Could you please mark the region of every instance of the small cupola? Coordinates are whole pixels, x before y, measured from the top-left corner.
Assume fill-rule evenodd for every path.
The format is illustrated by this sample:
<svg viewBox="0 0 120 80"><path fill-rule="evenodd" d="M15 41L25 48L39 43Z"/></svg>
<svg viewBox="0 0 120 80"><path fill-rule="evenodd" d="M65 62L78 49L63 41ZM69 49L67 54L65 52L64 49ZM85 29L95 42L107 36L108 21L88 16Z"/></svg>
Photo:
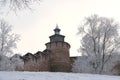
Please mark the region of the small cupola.
<svg viewBox="0 0 120 80"><path fill-rule="evenodd" d="M54 30L56 35L57 33L59 35L61 30L59 29L57 24L56 23L56 28Z"/></svg>
<svg viewBox="0 0 120 80"><path fill-rule="evenodd" d="M54 30L55 34L49 37L50 38L50 42L53 42L60 41L64 42L64 37L66 36L60 35L60 31L61 31L58 26L57 24L56 27Z"/></svg>

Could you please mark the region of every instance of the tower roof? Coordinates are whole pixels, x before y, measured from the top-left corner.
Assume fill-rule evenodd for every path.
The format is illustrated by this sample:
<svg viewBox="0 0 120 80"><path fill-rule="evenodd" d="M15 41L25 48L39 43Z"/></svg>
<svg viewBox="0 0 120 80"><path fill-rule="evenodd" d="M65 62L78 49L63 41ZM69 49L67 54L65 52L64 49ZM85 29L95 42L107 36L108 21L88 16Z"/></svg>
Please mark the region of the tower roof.
<svg viewBox="0 0 120 80"><path fill-rule="evenodd" d="M50 38L50 42L53 42L60 41L64 42L64 37L66 36L60 35L60 29L59 29L57 24L56 23L56 28L54 30L55 34L49 37Z"/></svg>

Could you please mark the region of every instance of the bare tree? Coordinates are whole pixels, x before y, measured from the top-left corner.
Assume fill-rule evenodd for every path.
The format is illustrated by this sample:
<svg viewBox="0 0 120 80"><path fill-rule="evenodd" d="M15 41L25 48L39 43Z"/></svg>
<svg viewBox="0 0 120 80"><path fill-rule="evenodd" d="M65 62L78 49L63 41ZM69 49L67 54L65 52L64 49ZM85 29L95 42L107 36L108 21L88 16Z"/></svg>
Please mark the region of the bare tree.
<svg viewBox="0 0 120 80"><path fill-rule="evenodd" d="M5 55L12 54L13 53L13 49L16 48L16 44L19 39L19 36L16 34L12 33L12 29L11 28L12 26L8 24L8 23L3 20L0 20L0 54Z"/></svg>
<svg viewBox="0 0 120 80"><path fill-rule="evenodd" d="M20 10L27 8L30 9L32 4L35 2L38 3L41 1L39 0L0 0L0 5L4 7L6 6L11 10L15 11Z"/></svg>
<svg viewBox="0 0 120 80"><path fill-rule="evenodd" d="M94 69L94 73L102 73L104 69L105 64L109 61L112 55L117 52L120 45L119 37L117 29L119 26L118 24L113 21L113 19L109 19L104 17L100 17L96 15L92 15L94 16L91 16L87 18L85 18L85 22L79 29L79 34L84 34L83 37L81 41L81 45L80 50L82 54L82 55L87 56L88 56L88 59L90 59L89 64Z"/></svg>

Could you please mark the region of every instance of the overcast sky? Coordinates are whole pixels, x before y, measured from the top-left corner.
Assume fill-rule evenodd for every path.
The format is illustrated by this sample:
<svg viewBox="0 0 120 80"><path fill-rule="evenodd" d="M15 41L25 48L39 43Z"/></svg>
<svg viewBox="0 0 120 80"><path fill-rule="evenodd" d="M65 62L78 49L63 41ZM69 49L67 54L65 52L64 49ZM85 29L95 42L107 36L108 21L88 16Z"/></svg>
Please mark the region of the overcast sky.
<svg viewBox="0 0 120 80"><path fill-rule="evenodd" d="M61 30L61 34L66 36L65 39L65 41L69 43L71 45L70 54L72 56L78 55L81 54L77 52L78 47L79 49L80 43L80 36L76 35L77 31L78 33L78 28L81 23L84 19L84 17L87 17L94 14L98 14L99 16L103 16L113 18L117 21L120 22L120 0L41 0L40 6L35 4L32 11L27 10L19 11L18 11L16 16L14 12L10 12L9 14L4 14L0 16L1 18L5 18L9 23L9 24L13 25L13 31L21 36L20 39L21 39L18 43L18 47L16 51L14 52L19 53L23 54L22 55L28 52L35 53L38 51L43 51L45 48L46 50L45 43L49 42L49 36L53 35L54 33L53 29L57 26L55 25L58 24L58 25Z"/></svg>

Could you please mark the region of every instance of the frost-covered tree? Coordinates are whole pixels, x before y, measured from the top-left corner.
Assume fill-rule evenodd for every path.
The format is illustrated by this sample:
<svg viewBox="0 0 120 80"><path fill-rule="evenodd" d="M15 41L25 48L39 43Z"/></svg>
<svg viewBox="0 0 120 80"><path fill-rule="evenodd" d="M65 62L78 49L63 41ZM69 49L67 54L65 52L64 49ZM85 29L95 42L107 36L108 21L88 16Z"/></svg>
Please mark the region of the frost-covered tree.
<svg viewBox="0 0 120 80"><path fill-rule="evenodd" d="M15 55L11 57L11 58L4 55L0 55L0 71L9 71L22 70L24 69L24 61L20 58L21 56L17 54L15 54Z"/></svg>
<svg viewBox="0 0 120 80"><path fill-rule="evenodd" d="M0 0L0 6L3 7L8 7L6 8L14 11L21 10L27 8L29 8L30 9L32 4L35 2L38 3L41 1L39 0Z"/></svg>
<svg viewBox="0 0 120 80"><path fill-rule="evenodd" d="M16 44L19 39L19 36L16 34L12 33L12 26L7 23L7 22L2 19L1 21L0 19L0 56L1 54L4 55L11 55L13 53L13 49L16 48Z"/></svg>
<svg viewBox="0 0 120 80"><path fill-rule="evenodd" d="M72 71L74 72L85 73L98 73L96 72L95 71L95 63L93 67L93 64L94 58L86 56L81 56L77 58L73 65ZM117 64L118 66L120 61L120 55L115 55L111 57L109 61L108 59L108 61L104 66L104 70L103 68L102 74L110 74L108 75L116 74L120 73L120 70L119 72L118 67L120 67L119 65L117 68L116 70L116 68Z"/></svg>
<svg viewBox="0 0 120 80"><path fill-rule="evenodd" d="M75 61L73 65L72 71L74 72L85 73L91 73L92 70L91 69L89 65L89 61L90 61L87 56L82 56L78 57Z"/></svg>
<svg viewBox="0 0 120 80"><path fill-rule="evenodd" d="M12 26L7 23L7 22L2 19L1 21L0 19L0 70L4 71L5 69L5 71L8 70L10 71L15 69L12 62L7 56L9 55L9 57L12 53L13 55L13 49L16 48L16 44L19 39L19 36L13 33L12 32L11 26L12 28Z"/></svg>
<svg viewBox="0 0 120 80"><path fill-rule="evenodd" d="M115 20L107 18L103 17L100 17L96 15L95 15L85 18L85 22L84 22L79 29L79 34L82 34L81 45L80 50L82 54L82 56L87 56L87 58L84 63L86 64L88 69L92 71L88 71L88 72L95 73L103 73L105 69L104 70L105 65L110 59L112 55L118 52L118 48L120 47L120 43L119 38L120 40L118 33L118 27L119 27L118 23L117 23L113 21ZM77 63L78 65L79 63L79 61L76 61L74 65L75 67ZM83 64L80 61L81 65ZM76 68L80 68L82 67L78 67ZM80 60L79 58L78 60Z"/></svg>
<svg viewBox="0 0 120 80"><path fill-rule="evenodd" d="M14 69L18 71L19 70L23 70L24 68L24 62L22 58L21 60L21 56L18 54L16 54L10 58L11 62L13 65Z"/></svg>
<svg viewBox="0 0 120 80"><path fill-rule="evenodd" d="M11 61L7 56L1 55L0 56L0 71L11 71L15 70L15 69L12 62Z"/></svg>

